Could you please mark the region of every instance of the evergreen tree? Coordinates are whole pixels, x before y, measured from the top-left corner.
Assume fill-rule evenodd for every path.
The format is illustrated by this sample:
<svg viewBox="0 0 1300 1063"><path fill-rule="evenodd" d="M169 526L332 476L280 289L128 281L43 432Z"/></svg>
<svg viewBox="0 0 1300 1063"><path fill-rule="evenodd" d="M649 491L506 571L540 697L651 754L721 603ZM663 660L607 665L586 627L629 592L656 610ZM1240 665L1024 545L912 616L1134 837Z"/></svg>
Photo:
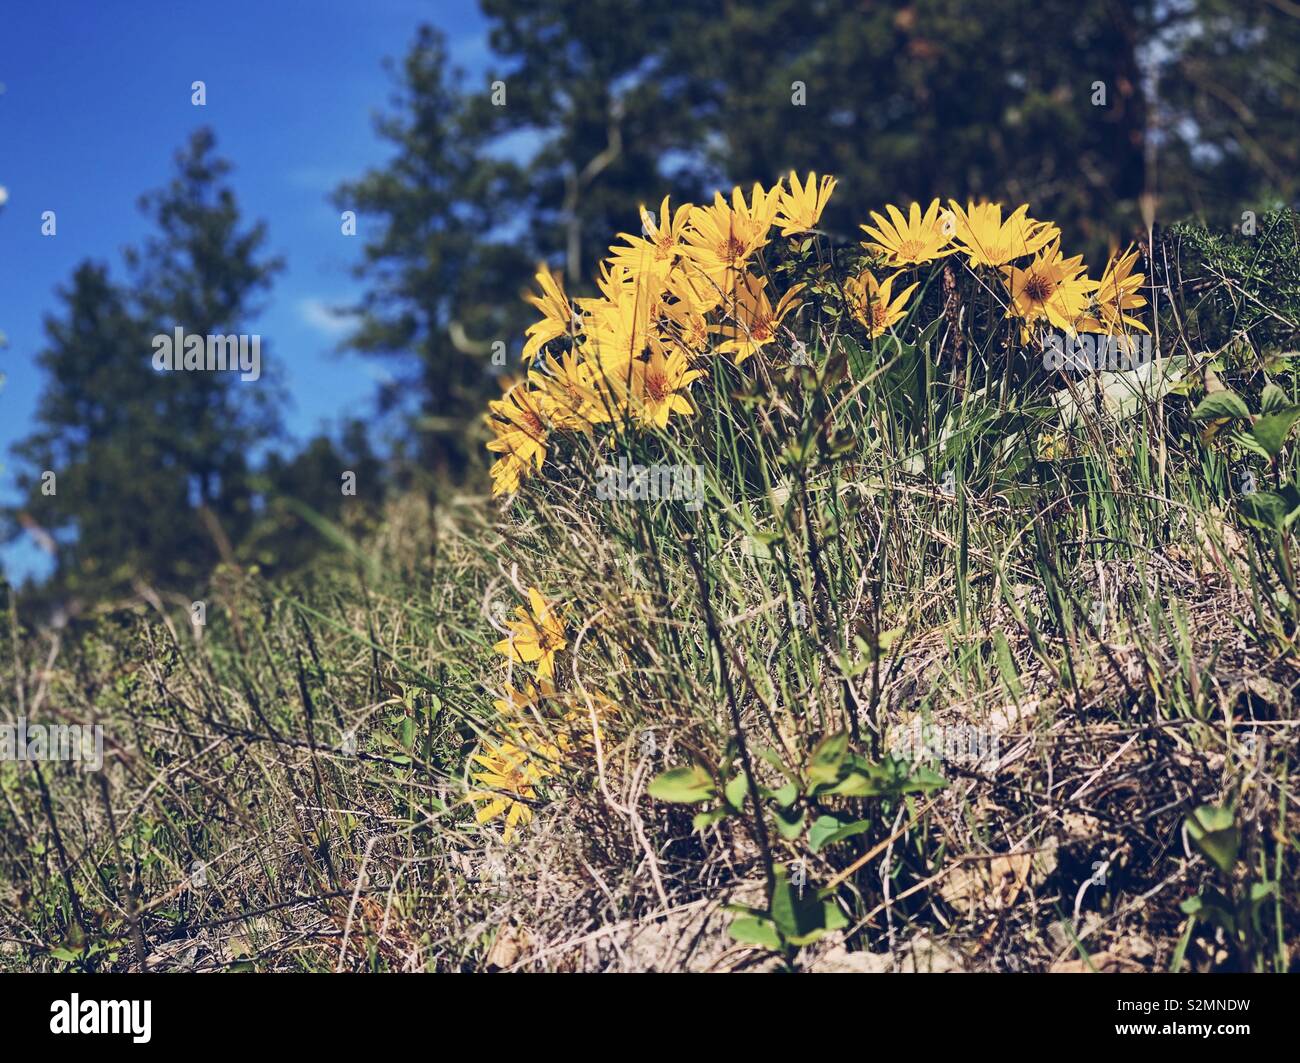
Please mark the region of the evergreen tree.
<svg viewBox="0 0 1300 1063"><path fill-rule="evenodd" d="M531 273L531 256L519 239L519 207L527 195L520 166L488 155L489 131L478 118L480 112L461 85L462 75L448 66L445 43L440 33L424 26L401 66L394 112L377 120L378 132L397 148L391 163L341 187L334 196L338 209L356 211L366 247L357 275L369 285L357 312L360 324L348 343L363 353L414 358L413 373L398 375L396 385L380 394L383 406L391 408L414 389L418 404L421 462L429 472L463 473L468 450L465 437L494 375L514 362L504 349L524 324L519 294Z"/></svg>
<svg viewBox="0 0 1300 1063"><path fill-rule="evenodd" d="M269 288L282 260L263 257L267 226L260 220L244 229L234 192L226 182L231 164L215 155L215 136L206 128L198 130L176 157L177 173L167 187L141 197L140 208L155 222L156 230L139 249L127 249L136 313L152 335L168 335L180 326L188 336L241 334L258 310L257 297ZM241 537L251 521L247 479L252 451L280 431L275 368L266 344L260 344L260 378L244 381L235 371L173 372L158 376L159 411L178 463L187 471L196 501L216 516L230 539Z"/></svg>
<svg viewBox="0 0 1300 1063"><path fill-rule="evenodd" d="M83 262L59 296L61 309L45 318L46 345L35 358L47 377L31 434L13 448L22 465L16 480L24 500L5 516L10 539L27 528L55 545L56 565L51 593L95 595L125 591L139 578L166 587L192 588L220 556L222 541L239 540L251 523L250 454L258 442L273 437L279 425L268 380L244 382L233 372L159 372L154 369L152 337L181 327L189 335L238 332L254 311L253 296L266 288L278 263L260 258L264 226L243 227L233 193L223 181L229 165L214 156L214 137L204 129L177 155L178 175L165 189L141 200L160 230L140 250L127 252L131 284L114 283L105 265Z"/></svg>

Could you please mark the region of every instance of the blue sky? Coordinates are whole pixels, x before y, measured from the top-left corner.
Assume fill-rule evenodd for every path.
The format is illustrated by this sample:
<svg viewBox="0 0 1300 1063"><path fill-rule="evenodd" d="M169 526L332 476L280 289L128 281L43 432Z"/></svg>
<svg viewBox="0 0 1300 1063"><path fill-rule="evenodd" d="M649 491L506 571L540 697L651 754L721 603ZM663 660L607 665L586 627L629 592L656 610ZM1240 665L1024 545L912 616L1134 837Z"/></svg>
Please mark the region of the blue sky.
<svg viewBox="0 0 1300 1063"><path fill-rule="evenodd" d="M225 0L217 5L184 0L27 0L0 13L0 182L9 196L0 216L0 330L9 338L0 360L0 503L15 499L11 444L28 433L42 382L33 360L44 340L42 318L57 307L55 293L85 257L108 263L120 279L121 247L141 241L149 226L137 208L138 196L167 182L174 153L201 124L215 129L219 153L235 164L231 180L246 218L268 222L269 250L287 261L254 326L274 352L291 398L284 417L291 436L299 441L342 416L366 412L382 366L352 354L335 354L341 327L325 310L356 298L359 289L348 273L362 242L341 236L339 215L326 198L335 186L387 158L388 148L372 132L372 115L386 106L394 84L382 65L385 57L401 58L422 21L445 31L453 61L474 79L490 80L486 25L473 0ZM45 559L30 541L0 549L10 579L45 570ZM41 215L56 211L57 236L41 236ZM206 82L207 106L191 105L191 83Z"/></svg>

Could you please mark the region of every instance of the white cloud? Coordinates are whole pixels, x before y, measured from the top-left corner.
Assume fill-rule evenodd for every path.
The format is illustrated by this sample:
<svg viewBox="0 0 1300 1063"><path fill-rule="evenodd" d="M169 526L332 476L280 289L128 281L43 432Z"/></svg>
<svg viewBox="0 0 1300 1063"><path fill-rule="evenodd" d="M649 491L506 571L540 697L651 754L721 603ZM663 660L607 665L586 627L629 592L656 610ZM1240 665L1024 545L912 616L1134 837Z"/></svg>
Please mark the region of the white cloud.
<svg viewBox="0 0 1300 1063"><path fill-rule="evenodd" d="M355 322L354 316L336 312L324 300L314 297L301 299L297 305L300 318L308 327L332 339L340 338L353 329Z"/></svg>

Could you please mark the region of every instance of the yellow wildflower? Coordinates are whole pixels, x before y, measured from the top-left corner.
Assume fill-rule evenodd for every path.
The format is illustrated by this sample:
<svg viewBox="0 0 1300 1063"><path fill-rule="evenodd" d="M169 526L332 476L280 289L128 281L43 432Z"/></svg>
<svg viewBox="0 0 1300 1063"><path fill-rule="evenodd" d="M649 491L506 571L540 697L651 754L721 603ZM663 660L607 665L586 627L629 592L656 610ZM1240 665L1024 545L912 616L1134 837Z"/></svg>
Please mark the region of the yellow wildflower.
<svg viewBox="0 0 1300 1063"><path fill-rule="evenodd" d="M778 193L779 210L775 218L775 224L781 227L781 235L787 236L815 229L837 182L833 176L824 175L818 185L816 172L809 172L805 185L801 186L796 173L792 170L789 175L790 189L779 188Z"/></svg>
<svg viewBox="0 0 1300 1063"><path fill-rule="evenodd" d="M955 221L955 237L959 250L967 255L970 264L999 267L1017 258L1032 254L1060 236L1060 229L1051 223L1037 221L1027 216L1028 205L1022 205L1003 221L1001 204L969 204L965 211L954 201L950 201Z"/></svg>
<svg viewBox="0 0 1300 1063"><path fill-rule="evenodd" d="M566 647L564 625L553 605L546 600L536 588L530 588L528 593L531 609L522 605L515 608L519 620L507 621L506 626L512 634L492 647L513 661L524 664L536 663L538 679L548 679L553 676L555 655Z"/></svg>
<svg viewBox="0 0 1300 1063"><path fill-rule="evenodd" d="M766 243L779 201L778 192L766 193L757 183L753 186L751 201L747 204L740 187L733 188L731 206L717 192L713 206L692 208L689 226L684 236L683 250L697 268L723 293L729 292L752 255Z"/></svg>
<svg viewBox="0 0 1300 1063"><path fill-rule="evenodd" d="M531 462L540 470L546 454L548 428L535 395L522 381L510 387L502 399L489 401L489 424L496 437L487 447L497 452L513 454L522 461Z"/></svg>
<svg viewBox="0 0 1300 1063"><path fill-rule="evenodd" d="M797 296L804 286L796 284L782 295L774 311L767 297L765 278L745 273L742 285L737 288L735 301L730 314L730 321L720 330L726 338L718 347L719 353L730 353L737 365L764 347L774 339L783 320L798 304Z"/></svg>
<svg viewBox="0 0 1300 1063"><path fill-rule="evenodd" d="M485 803L476 811L476 822L483 824L505 814L505 826L503 841L507 844L511 841L517 827L529 823L533 814L528 802L536 799L536 787L551 773L524 749L509 741L493 742L485 739L483 752L473 754L472 759L482 765L483 770L471 773L474 783L487 789L468 793L468 800Z"/></svg>
<svg viewBox="0 0 1300 1063"><path fill-rule="evenodd" d="M845 286L849 301L850 312L866 330L869 338L875 339L905 316L907 301L918 286L915 282L894 298L891 287L898 274L891 275L882 284L867 270L858 277L848 279Z"/></svg>
<svg viewBox="0 0 1300 1063"><path fill-rule="evenodd" d="M611 246L610 261L628 270L633 276L662 287L679 256L682 235L693 207L689 204L683 204L670 214L669 197L663 197L657 219L641 205L642 237L620 232L619 237L626 241L628 246Z"/></svg>
<svg viewBox="0 0 1300 1063"><path fill-rule="evenodd" d="M1145 278L1144 274L1131 272L1139 256L1138 249L1132 247L1122 255L1112 258L1094 292L1092 311L1081 320L1078 327L1081 331L1113 334L1131 328L1147 333L1149 329L1135 318L1128 315L1126 311L1147 306L1147 300L1140 294Z"/></svg>
<svg viewBox="0 0 1300 1063"><path fill-rule="evenodd" d="M528 378L534 386L540 409L555 427L591 434L592 426L610 421L611 404L602 386L601 377L592 365L572 352L566 352L558 360L549 355L545 356L546 373L531 371Z"/></svg>
<svg viewBox="0 0 1300 1063"><path fill-rule="evenodd" d="M886 264L893 267L922 264L955 253L957 249L950 246L956 230L955 217L951 211L940 212L940 201L936 197L923 212L919 203L912 202L906 218L898 208L891 204L886 205L887 218L874 211L870 213L876 227L865 225L859 226L872 240L863 242L863 247L882 256Z"/></svg>
<svg viewBox="0 0 1300 1063"><path fill-rule="evenodd" d="M685 391L694 380L702 375L700 371L690 369L686 354L676 349L666 356L660 349L652 349L647 360L632 361L627 378L611 378L611 383L626 399L634 415L642 425L665 428L672 413L693 416L695 409Z"/></svg>
<svg viewBox="0 0 1300 1063"><path fill-rule="evenodd" d="M545 344L551 340L566 334L572 335L576 330L574 311L565 293L559 272L553 273L544 265L539 265L535 278L542 291L541 295L525 294L524 299L543 313L542 319L527 327L522 359L526 362L530 361Z"/></svg>
<svg viewBox="0 0 1300 1063"><path fill-rule="evenodd" d="M1073 334L1076 322L1088 306L1088 294L1096 285L1084 275L1081 256L1063 260L1058 242L1041 251L1027 267L1002 266L1011 302L1006 315L1020 317L1025 327L1045 318L1053 326Z"/></svg>

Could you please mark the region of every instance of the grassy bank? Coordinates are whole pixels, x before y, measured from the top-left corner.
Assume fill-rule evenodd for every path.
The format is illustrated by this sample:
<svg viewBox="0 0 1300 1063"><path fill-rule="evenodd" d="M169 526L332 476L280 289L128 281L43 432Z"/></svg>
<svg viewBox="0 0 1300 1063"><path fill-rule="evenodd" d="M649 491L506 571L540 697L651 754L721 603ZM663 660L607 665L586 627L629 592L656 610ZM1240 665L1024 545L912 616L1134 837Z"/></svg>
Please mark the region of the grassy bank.
<svg viewBox="0 0 1300 1063"><path fill-rule="evenodd" d="M755 272L775 291L803 284L787 325L740 360L733 345L753 342L736 309L714 310L732 350L692 356L691 415L653 424L630 389L585 382L609 413L561 433L550 411L542 470L528 469L504 498L448 494L434 511L413 498L393 502L381 530L361 543L322 523L336 560L290 582L228 567L214 575L199 626L188 603L142 592L66 629L34 630L10 595L1 676L16 718L104 725L104 770L50 762L0 765L0 966L9 969L657 969L1288 970L1295 965L1297 894L1295 573L1298 261L1294 215L1275 214L1250 241L1175 230L1141 252L1153 359L1135 371L1078 373L1049 364L1037 323L1016 318L991 272L955 255L908 266L915 293L886 328L852 284L880 255L795 233L766 241ZM537 345L559 359L581 348L578 323ZM538 657L519 650L528 631L543 635ZM634 472L668 468L657 488ZM620 458L632 482L611 489ZM601 307L579 316L594 334Z"/></svg>

